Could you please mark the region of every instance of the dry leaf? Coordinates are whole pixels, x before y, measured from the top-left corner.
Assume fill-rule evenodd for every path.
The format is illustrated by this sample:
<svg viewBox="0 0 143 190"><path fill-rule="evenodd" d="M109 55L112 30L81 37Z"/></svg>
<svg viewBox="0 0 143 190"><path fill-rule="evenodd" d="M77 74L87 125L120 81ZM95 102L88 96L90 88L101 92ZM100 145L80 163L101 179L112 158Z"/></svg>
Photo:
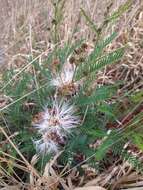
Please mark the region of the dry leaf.
<svg viewBox="0 0 143 190"><path fill-rule="evenodd" d="M3 190L20 190L20 187L18 186L7 186L3 188L0 189Z"/></svg>
<svg viewBox="0 0 143 190"><path fill-rule="evenodd" d="M99 186L89 186L87 187L82 187L76 188L73 190L106 190L106 189Z"/></svg>

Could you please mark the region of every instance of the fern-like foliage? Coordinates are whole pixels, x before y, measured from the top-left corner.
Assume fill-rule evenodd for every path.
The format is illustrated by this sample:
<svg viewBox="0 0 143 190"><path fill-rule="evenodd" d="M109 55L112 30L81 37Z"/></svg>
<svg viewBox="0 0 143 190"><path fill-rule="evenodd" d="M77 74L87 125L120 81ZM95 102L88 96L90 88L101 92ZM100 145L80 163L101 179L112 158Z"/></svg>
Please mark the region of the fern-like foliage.
<svg viewBox="0 0 143 190"><path fill-rule="evenodd" d="M124 49L126 48L122 47L124 48L120 48L112 52L102 56L98 58L92 57L92 60L88 61L90 62L86 62L82 64L81 64L77 72L77 79L81 79L83 77L90 75L90 73L95 72L96 72L107 65L114 63L120 60L122 57L124 53Z"/></svg>
<svg viewBox="0 0 143 190"><path fill-rule="evenodd" d="M127 9L128 11L131 6L133 2L132 0L128 0L123 4L118 8L118 9L105 19L105 22L112 22L121 17L121 15L127 11Z"/></svg>
<svg viewBox="0 0 143 190"><path fill-rule="evenodd" d="M90 94L84 95L84 94L82 91L76 98L76 103L81 106L82 105L86 105L99 104L99 103L104 101L112 97L115 92L115 88L112 86L102 86L100 87L99 87L94 91Z"/></svg>
<svg viewBox="0 0 143 190"><path fill-rule="evenodd" d="M98 32L99 34L98 28L88 15L86 13L83 8L82 10L81 8L81 12L85 18L89 27L98 35Z"/></svg>
<svg viewBox="0 0 143 190"><path fill-rule="evenodd" d="M100 167L104 162L108 160L108 156L111 152L114 156L118 156L134 165L136 169L142 172L141 161L124 149L125 142L131 142L137 146L139 150L143 150L143 134L142 136L143 118L142 107L136 112L131 113L131 109L127 110L123 110L119 109L119 104L121 104L122 96L118 102L118 99L113 100L117 92L118 84L112 85L107 85L95 83L98 71L109 65L116 63L124 57L125 47L121 47L109 52L107 47L115 40L118 34L114 32L106 38L102 38L101 34L102 28L100 28L115 20L125 12L131 5L131 1L128 1L112 14L106 18L103 24L99 28L96 25L83 9L81 9L82 14L86 20L90 28L94 31L97 36L96 42L93 46L93 50L78 62L69 63L70 58L73 58L76 53L78 48L81 50L83 46L84 39L78 40L74 43L68 42L63 45L54 47L40 65L32 56L26 61L31 64L29 69L23 69L20 73L12 68L3 74L3 83L0 84L1 92L9 101L6 106L0 108L0 124L5 129L8 134L18 134L11 139L17 146L21 153L23 153L27 160L30 161L34 154L36 154L36 150L33 144L33 139L42 137L36 131L31 125L34 115L42 111L48 105L51 110L52 104L52 100L56 98L68 102L76 107L80 121L78 126L70 131L65 138L65 144L60 145L60 147L63 151L57 161L61 167L67 165L71 167L77 167L82 174L82 169L81 165L86 162L90 166L94 167L100 171L102 171ZM61 89L62 84L59 89L51 85L54 78L58 78L58 83L62 77L62 82L64 81L61 74L66 63L71 64L74 71L73 77L69 84L65 83L64 90L75 88L76 93L74 94L63 95ZM10 154L15 160L19 159L19 155L11 145L7 143L3 143L0 147L0 156L3 156L3 152ZM127 97L133 106L142 105L142 92L137 92L128 97ZM52 154L42 155L42 156L36 166L38 170L42 173L46 164L53 156ZM53 36L55 42L59 41L58 28L55 22L55 36ZM126 114L131 114L130 118L124 122L124 118L121 118ZM8 165L7 167L8 171L12 173L14 167ZM55 12L55 18L60 20L61 15ZM3 142L6 138L0 133L0 141ZM60 5L56 4L55 8ZM110 123L110 128L108 127Z"/></svg>
<svg viewBox="0 0 143 190"><path fill-rule="evenodd" d="M36 153L32 140L40 135L36 133L36 130L31 127L31 122L34 114L42 111L47 105L51 106L52 104L51 99L54 97L68 101L76 106L80 117L80 123L78 127L72 131L72 133L68 135L66 143L63 148L63 151L58 160L59 163L64 165L68 164L72 167L76 166L80 169L80 165L85 162L92 166L97 167L100 171L100 165L104 160L109 151L113 150L113 147L121 143L122 145L119 149L123 149L124 144L128 138L129 134L129 130L134 126L130 123L126 130L120 131L113 129L109 132L107 125L110 120L115 121L118 116L113 112L116 107L116 102L112 103L112 98L116 93L117 85L100 85L93 86L93 83L96 79L96 74L103 68L111 64L118 62L123 56L125 51L125 47L115 49L111 52L107 52L107 47L117 38L117 33L114 32L106 38L102 39L99 38L94 46L93 51L89 54L79 63L74 65L75 69L71 84L79 83L79 87L75 96L73 97L70 95L63 97L61 91L56 89L51 85L51 81L55 76L53 70L54 64L52 63L56 60L58 64L56 66L56 71L59 75L71 56L75 53L77 48L81 48L84 40L82 39L72 44L69 42L60 47L56 46L48 55L40 65L38 61L33 61L31 65L32 69L28 71L24 69L20 76L19 76L15 70L7 71L3 77L4 82L2 87L4 94L10 98L12 102L4 108L0 110L5 119L10 127L10 131L13 133L19 131L19 134L14 139L15 144L16 144L21 152L30 160L32 156ZM98 35L100 35L100 28L98 28L87 15L82 8L82 13L92 29ZM127 7L120 7L120 10L107 18L106 22L117 18L121 14L122 14ZM45 164L53 155L50 154L41 159L37 165L37 169L43 168ZM141 146L139 142L141 138L134 137L134 141ZM138 120L141 119L141 115L133 119L138 124L139 124ZM16 159L20 156L13 150ZM9 148L5 144L4 148L7 152ZM55 41L58 41L58 36L55 36ZM1 118L4 127L5 121ZM27 61L31 62L32 57ZM0 134L0 139L4 138ZM13 76L17 76L16 80ZM40 167L43 161L43 166Z"/></svg>

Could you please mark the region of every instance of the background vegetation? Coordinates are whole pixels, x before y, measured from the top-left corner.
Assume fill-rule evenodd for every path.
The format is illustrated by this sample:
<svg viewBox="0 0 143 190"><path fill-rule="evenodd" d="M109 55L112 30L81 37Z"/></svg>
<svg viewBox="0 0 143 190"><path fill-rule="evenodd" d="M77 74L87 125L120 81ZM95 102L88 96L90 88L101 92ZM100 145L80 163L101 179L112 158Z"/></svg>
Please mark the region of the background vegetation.
<svg viewBox="0 0 143 190"><path fill-rule="evenodd" d="M142 1L115 1L79 1L65 0L55 1L40 1L36 0L26 1L27 0L5 1L1 0L1 21L0 30L1 34L0 67L0 128L1 132L0 137L0 184L1 188L30 189L73 189L79 186L99 185L108 189L122 189L142 186L142 158L143 138L142 134L143 114L143 87L142 79L143 75L142 43L143 37L143 13L142 11L143 5ZM58 72L70 54L78 64L78 69L75 75L75 80L80 80L82 77L87 79L77 96L73 96L71 99L79 108L79 112L82 116L83 122L81 128L73 132L63 151L51 159L51 154L45 157L37 156L32 141L37 135L36 131L31 127L31 122L34 115L43 109L43 105L51 104L49 99L53 94L53 88L47 86L52 77L53 65L54 60L59 60ZM95 50L88 56L85 51L79 54L77 50L81 50L83 43L87 43Z"/></svg>

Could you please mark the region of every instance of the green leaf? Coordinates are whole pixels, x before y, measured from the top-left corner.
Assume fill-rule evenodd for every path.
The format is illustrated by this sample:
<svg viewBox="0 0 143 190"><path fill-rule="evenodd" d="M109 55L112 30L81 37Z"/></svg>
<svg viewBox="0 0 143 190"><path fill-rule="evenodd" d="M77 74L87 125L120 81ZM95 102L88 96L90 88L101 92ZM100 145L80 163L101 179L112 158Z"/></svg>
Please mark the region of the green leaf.
<svg viewBox="0 0 143 190"><path fill-rule="evenodd" d="M120 60L124 54L125 47L123 47L118 49L117 49L112 52L105 55L95 60L94 59L90 61L91 62L84 64L86 63L81 64L81 65L78 69L76 75L78 80L82 78L83 77L88 76L90 73L95 72L96 72L102 68L108 65L116 62Z"/></svg>
<svg viewBox="0 0 143 190"><path fill-rule="evenodd" d="M93 52L91 53L88 59L88 62L91 62L89 61L94 60L101 56L102 53L105 47L106 48L117 36L117 32L113 32L111 35L104 40L102 40L99 42L98 43L95 47Z"/></svg>
<svg viewBox="0 0 143 190"><path fill-rule="evenodd" d="M102 86L98 88L89 96L79 95L79 96L76 101L77 104L81 106L81 105L85 105L96 104L109 98L112 97L112 96L115 92L115 88L112 86Z"/></svg>
<svg viewBox="0 0 143 190"><path fill-rule="evenodd" d="M129 97L133 102L134 103L138 103L142 101L143 99L143 91L138 91L140 92L135 92L137 93L133 94Z"/></svg>
<svg viewBox="0 0 143 190"><path fill-rule="evenodd" d="M114 138L110 138L112 137L110 136L105 140L104 140L97 150L95 156L96 160L98 161L102 160L105 156L107 152L111 147L114 143Z"/></svg>
<svg viewBox="0 0 143 190"><path fill-rule="evenodd" d="M137 145L139 149L143 151L143 135L138 133L135 133L133 136L133 140L136 145Z"/></svg>
<svg viewBox="0 0 143 190"><path fill-rule="evenodd" d="M130 8L132 4L132 0L129 0L126 2L117 9L119 10L117 10L110 15L112 16L107 17L105 21L106 22L110 22L116 20L118 18Z"/></svg>
<svg viewBox="0 0 143 190"><path fill-rule="evenodd" d="M112 105L107 104L105 103L100 104L102 105L97 106L98 111L99 111L107 115L109 116L107 117L111 117L115 118L114 110L113 109Z"/></svg>
<svg viewBox="0 0 143 190"><path fill-rule="evenodd" d="M86 134L92 136L92 138L95 138L93 139L98 138L103 138L106 134L106 132L102 130L98 129L91 129L88 131L86 131Z"/></svg>
<svg viewBox="0 0 143 190"><path fill-rule="evenodd" d="M87 23L92 30L98 35L98 28L97 27L91 19L81 7L81 12L85 18L87 22Z"/></svg>

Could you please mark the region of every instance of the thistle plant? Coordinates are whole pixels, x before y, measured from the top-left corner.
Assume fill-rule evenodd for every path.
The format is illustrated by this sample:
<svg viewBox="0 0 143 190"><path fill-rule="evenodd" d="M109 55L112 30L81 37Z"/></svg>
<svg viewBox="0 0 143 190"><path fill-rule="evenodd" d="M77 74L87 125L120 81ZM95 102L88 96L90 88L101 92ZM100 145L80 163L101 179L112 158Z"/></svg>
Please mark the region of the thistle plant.
<svg viewBox="0 0 143 190"><path fill-rule="evenodd" d="M20 77L15 70L11 69L7 71L3 77L2 93L9 97L9 103L6 107L1 109L2 116L5 116L6 120L0 119L3 126L7 120L10 128L7 132L12 131L13 133L19 131L18 135L14 137L14 141L17 145L20 151L30 160L34 154L38 154L43 158L53 157L57 153L62 150L62 153L58 160L59 164L74 166L86 160L87 163L95 167L100 166L100 161L104 159L108 153L109 149L121 141L122 149L125 143L126 137L115 129L109 130L108 125L110 121L117 123L118 111L118 106L120 102L116 101L112 101L112 97L115 96L118 85L104 84L101 82L100 84L96 83L96 79L98 72L106 66L116 63L122 59L126 48L123 46L108 52L106 47L113 42L117 36L116 32L111 33L108 37L104 37L100 36L101 32L101 28L98 29L82 9L82 13L97 36L96 42L91 44L84 39L73 42L68 42L59 46L56 46L44 56L42 63L39 63L37 59L28 60L33 69L26 70L27 66L20 73ZM18 159L19 154L5 143L2 148L8 152L13 150L12 154ZM117 17L120 11L109 17L104 24L104 26ZM55 24L55 42L58 42L57 30L58 28Z"/></svg>
<svg viewBox="0 0 143 190"><path fill-rule="evenodd" d="M53 70L53 65L48 69L51 69L51 78L49 82L52 90L51 93L52 97L49 101L51 106L48 106L43 110L35 115L32 121L32 125L36 128L37 132L40 136L40 138L33 141L35 145L38 152L46 154L50 153L54 154L63 149L68 143L69 138L72 139L73 134L80 134L82 130L83 126L86 121L86 115L84 116L82 112L85 108L86 104L90 106L89 109L91 112L91 109L95 109L94 102L97 89L94 89L91 85L94 79L92 74L97 72L99 68L118 60L122 57L125 48L121 48L101 57L101 53L103 49L116 35L112 34L110 37L97 46L91 45L83 43L78 47L74 49L74 53L65 58L64 63L60 65L60 60L51 62L54 64L59 63L55 65ZM103 91L107 94L112 92L107 92Z"/></svg>
<svg viewBox="0 0 143 190"><path fill-rule="evenodd" d="M72 102L71 104L70 102L72 95L76 95L78 93L80 86L81 88L82 83L78 81L75 81L74 77L76 72L77 67L76 63L76 59L73 59L73 57L68 57L61 70L53 73L52 76L52 80L51 78L50 85L55 88L54 89L53 98L51 99L52 103L52 107L47 107L43 112L39 113L33 118L33 122L32 123L38 130L38 131L41 135L41 139L33 142L36 146L37 150L42 153L57 153L62 144L63 145L67 143L68 137L67 136L71 133L71 129L75 128L79 126L81 121L79 114L78 116L76 105ZM93 51L92 50L88 48L89 52L87 52L87 49L88 45L83 43L82 47L77 50L76 51L84 53L91 54L89 53ZM75 60L74 61L73 60L71 64L71 59Z"/></svg>
<svg viewBox="0 0 143 190"><path fill-rule="evenodd" d="M111 98L115 94L116 86L110 85L100 85L94 86L93 84L95 81L98 71L108 65L116 62L121 59L124 53L124 46L111 52L104 52L105 47L115 39L117 34L113 32L110 36L102 40L96 44L90 44L83 40L78 41L72 44L68 43L62 47L58 47L49 53L43 64L40 64L36 61L33 62L33 67L36 73L36 81L31 72L23 71L19 79L10 84L9 79L16 73L12 69L4 75L4 93L12 98L13 98L14 103L8 105L3 111L11 125L13 132L20 130L19 134L15 139L16 144L19 144L19 149L23 152L31 152L46 156L47 155L54 155L63 149L63 153L60 158L63 163L67 162L72 159L71 164L74 164L75 155L79 153L86 157L95 154L95 150L90 145L96 141L99 137L104 139L107 135L106 123L111 119L115 119L115 116L112 110L112 104L109 105L107 100Z"/></svg>

